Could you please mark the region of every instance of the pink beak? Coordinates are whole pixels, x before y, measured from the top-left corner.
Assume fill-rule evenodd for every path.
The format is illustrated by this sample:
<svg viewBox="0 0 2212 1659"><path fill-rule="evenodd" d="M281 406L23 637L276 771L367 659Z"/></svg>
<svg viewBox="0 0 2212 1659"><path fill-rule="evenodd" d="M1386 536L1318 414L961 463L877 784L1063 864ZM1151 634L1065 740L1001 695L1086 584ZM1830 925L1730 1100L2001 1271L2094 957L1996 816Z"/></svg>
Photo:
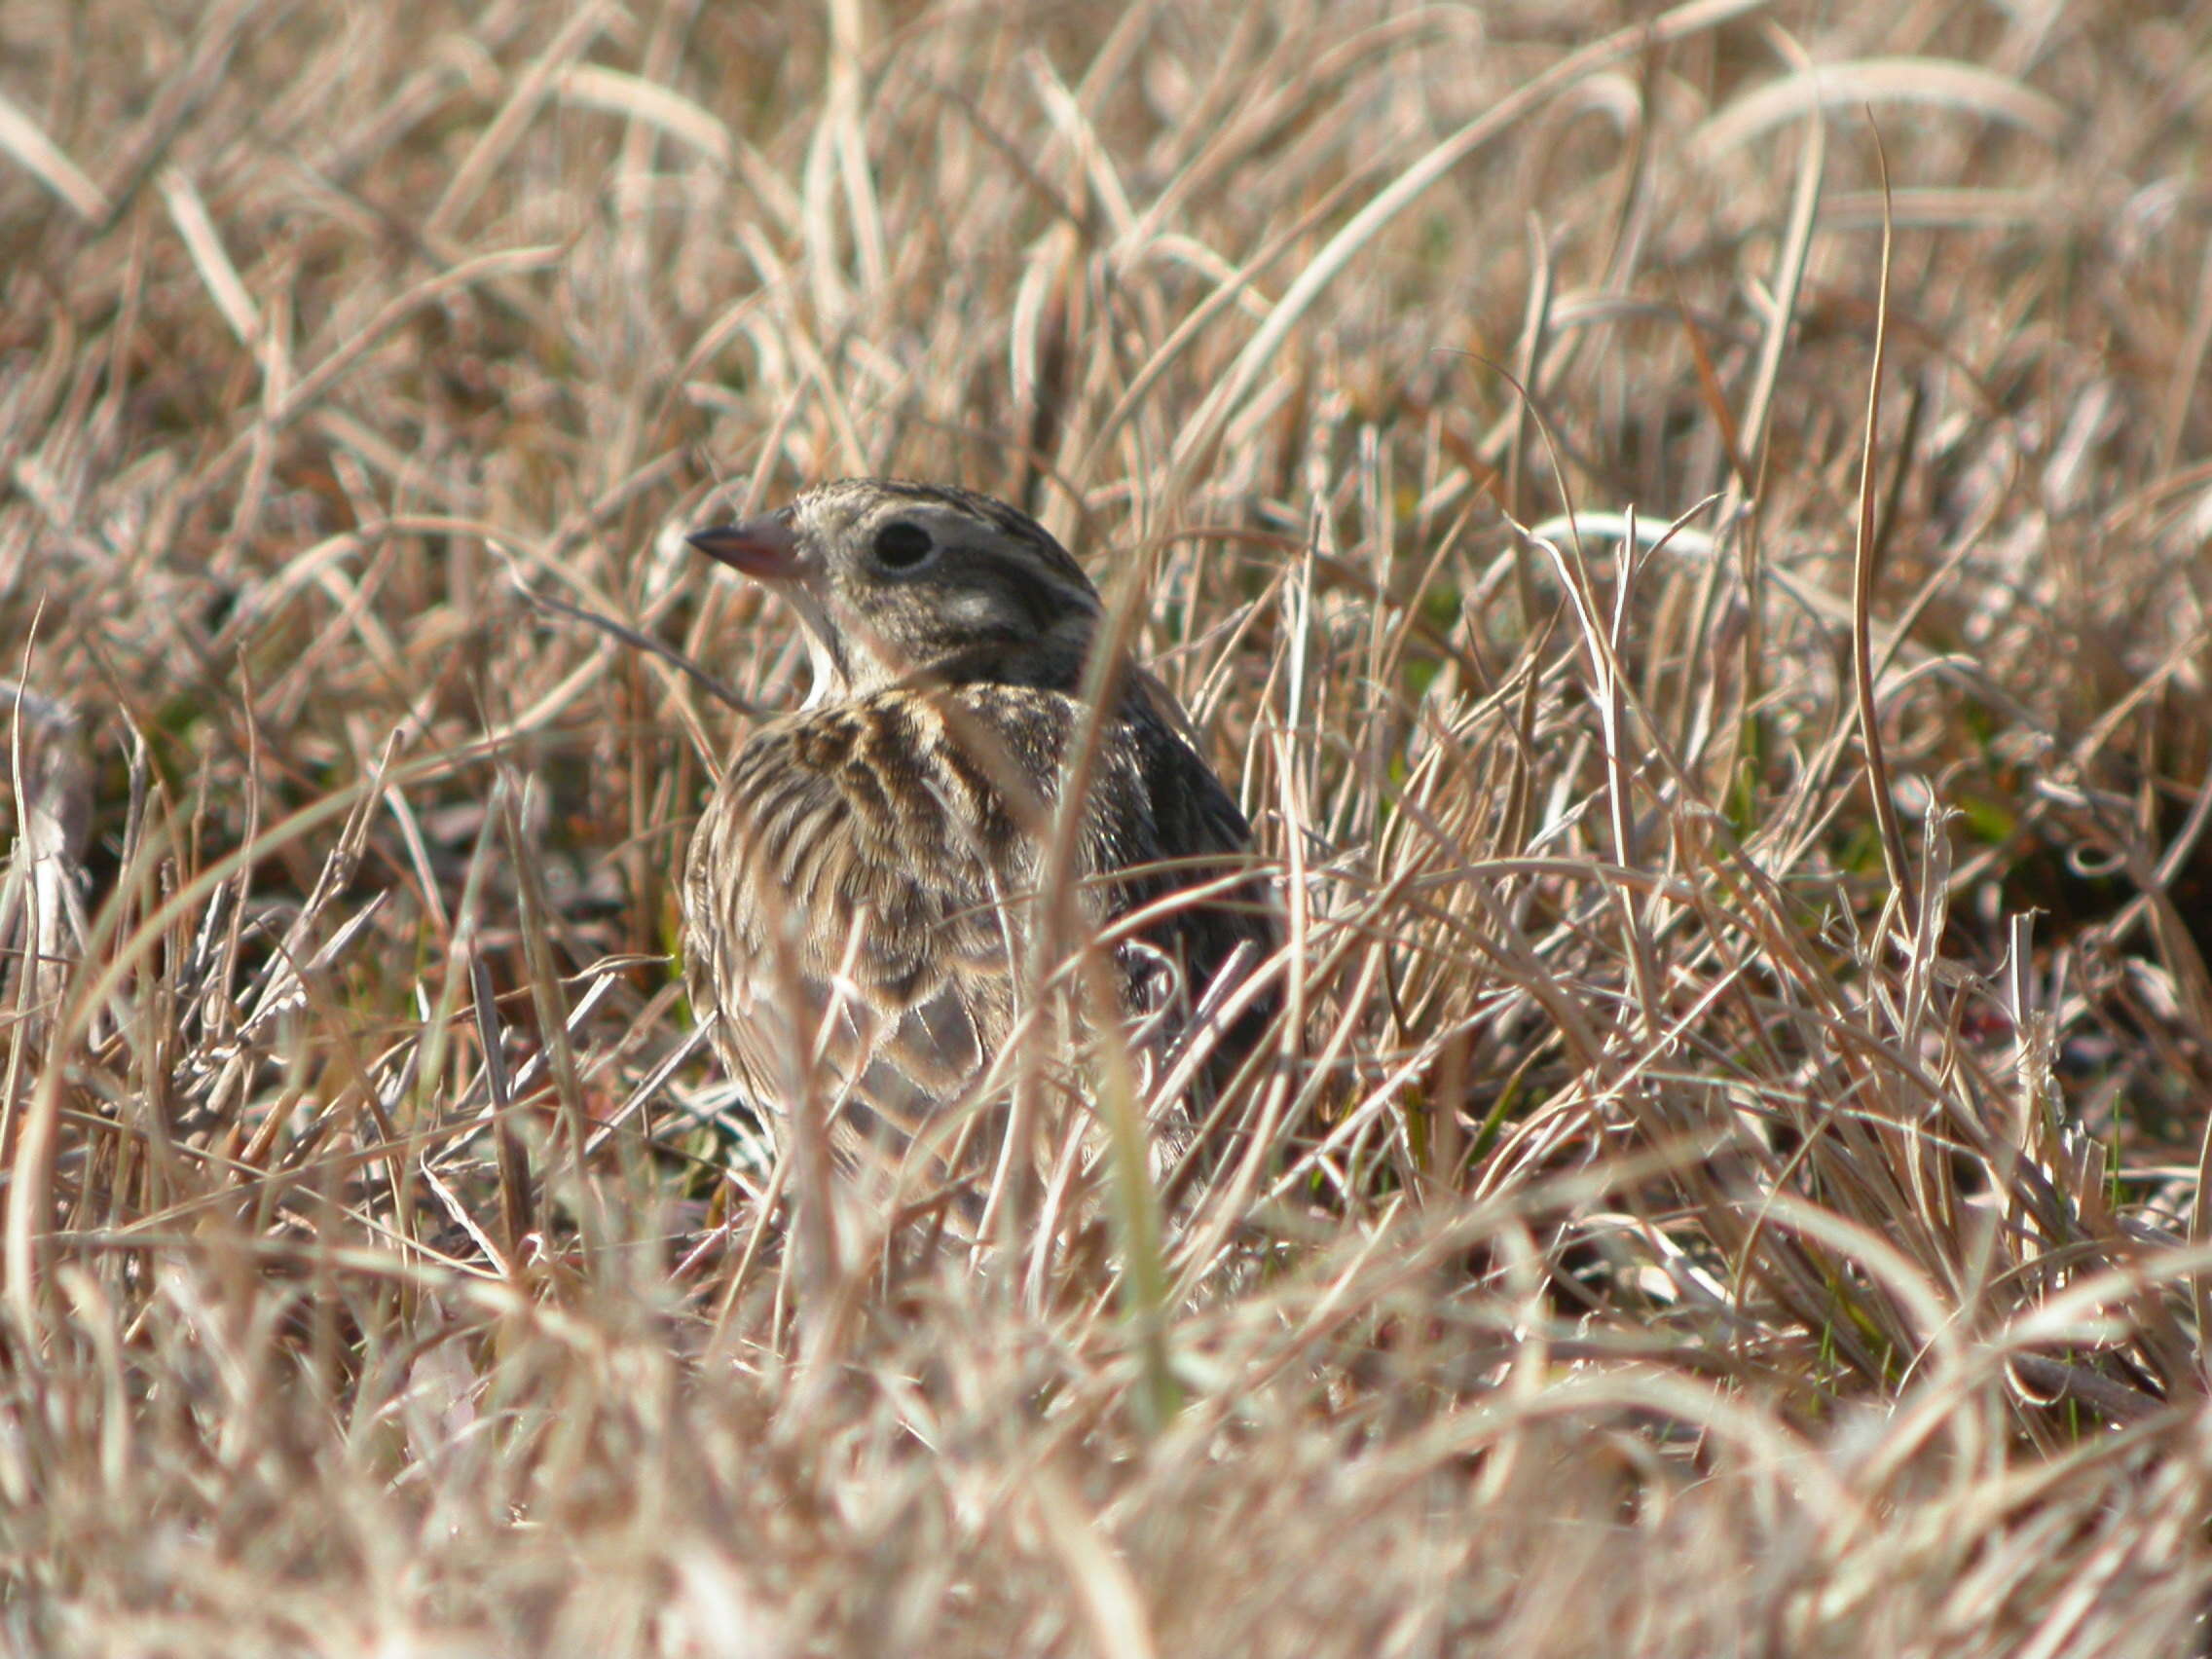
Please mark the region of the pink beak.
<svg viewBox="0 0 2212 1659"><path fill-rule="evenodd" d="M803 573L796 537L791 527L774 517L760 517L690 534L686 538L695 548L748 575L764 582L785 583L798 579Z"/></svg>

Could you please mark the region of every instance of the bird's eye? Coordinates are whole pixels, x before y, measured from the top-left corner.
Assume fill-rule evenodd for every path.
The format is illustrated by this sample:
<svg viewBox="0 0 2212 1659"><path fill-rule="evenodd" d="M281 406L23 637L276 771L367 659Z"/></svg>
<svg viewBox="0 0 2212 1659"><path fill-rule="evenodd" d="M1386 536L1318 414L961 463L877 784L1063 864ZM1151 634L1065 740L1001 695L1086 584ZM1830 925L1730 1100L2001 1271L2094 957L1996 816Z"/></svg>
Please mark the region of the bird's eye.
<svg viewBox="0 0 2212 1659"><path fill-rule="evenodd" d="M895 520L876 531L872 545L875 557L883 567L896 571L913 570L924 563L935 552L935 544L929 532L920 525L905 520Z"/></svg>

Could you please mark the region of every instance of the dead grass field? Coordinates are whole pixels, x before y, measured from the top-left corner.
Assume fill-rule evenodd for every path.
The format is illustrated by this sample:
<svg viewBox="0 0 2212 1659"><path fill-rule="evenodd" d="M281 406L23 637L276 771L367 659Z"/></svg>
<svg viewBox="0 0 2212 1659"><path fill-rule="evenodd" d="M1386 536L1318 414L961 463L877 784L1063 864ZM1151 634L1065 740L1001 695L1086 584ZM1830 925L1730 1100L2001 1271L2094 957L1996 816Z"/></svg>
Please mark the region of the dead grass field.
<svg viewBox="0 0 2212 1659"><path fill-rule="evenodd" d="M2205 1103L2212 1090L2212 12L2125 5L1095 4L338 4L331 0L18 0L0 12L0 559L14 851L0 902L0 1642L31 1655L2158 1655L2202 1652L2212 1575ZM1119 1166L993 1248L924 1250L899 1226L796 1295L768 1149L696 1047L676 966L672 869L712 773L747 723L671 665L530 595L618 621L777 708L805 685L790 616L683 550L683 530L826 477L875 471L962 482L1030 505L1121 595L1245 800L1285 895L1284 1020L1214 1157L1168 1204Z"/></svg>

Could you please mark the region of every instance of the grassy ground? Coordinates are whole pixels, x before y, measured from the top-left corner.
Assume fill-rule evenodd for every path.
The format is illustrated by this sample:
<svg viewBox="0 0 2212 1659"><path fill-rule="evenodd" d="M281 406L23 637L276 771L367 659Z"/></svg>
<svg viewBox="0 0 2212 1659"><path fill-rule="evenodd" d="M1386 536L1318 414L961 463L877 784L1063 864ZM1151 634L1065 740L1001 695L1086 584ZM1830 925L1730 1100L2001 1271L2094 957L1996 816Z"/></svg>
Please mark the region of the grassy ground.
<svg viewBox="0 0 2212 1659"><path fill-rule="evenodd" d="M323 0L17 0L0 27L0 638L13 704L0 1214L0 1634L24 1654L2149 1654L2197 1651L2212 1574L2200 1161L2212 1060L2209 665L2212 19L2143 7L1264 4L346 6ZM1282 1029L1151 1249L1080 1184L998 1248L926 1251L889 1221L797 1295L769 1154L695 1046L674 965L673 867L713 768L747 723L659 658L529 597L552 598L662 641L768 707L803 692L791 617L683 551L684 529L828 476L877 471L963 482L1029 504L1141 612L1142 647L1197 714L1280 873L1291 936Z"/></svg>

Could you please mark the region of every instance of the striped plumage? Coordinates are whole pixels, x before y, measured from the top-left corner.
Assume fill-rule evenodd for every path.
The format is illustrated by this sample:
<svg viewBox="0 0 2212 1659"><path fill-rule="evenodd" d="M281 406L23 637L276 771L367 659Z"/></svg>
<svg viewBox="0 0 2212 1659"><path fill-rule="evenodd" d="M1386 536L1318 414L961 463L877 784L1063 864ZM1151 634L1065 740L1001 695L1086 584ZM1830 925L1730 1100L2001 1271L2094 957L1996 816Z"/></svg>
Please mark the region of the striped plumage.
<svg viewBox="0 0 2212 1659"><path fill-rule="evenodd" d="M690 844L683 888L686 956L694 1008L716 1014L719 1051L749 1098L774 1118L801 1097L833 1107L839 1147L896 1153L938 1114L997 1092L992 1070L1036 990L1028 946L1054 817L1088 712L1078 694L1102 608L1080 566L1035 521L1006 505L954 488L853 479L820 487L774 516L694 535L697 546L783 593L806 622L816 681L806 707L761 725L731 762ZM1166 900L1114 957L1116 986L1129 1014L1166 1010L1169 1027L1232 959L1255 967L1274 943L1261 882L1241 870L1250 833L1236 805L1184 734L1187 722L1164 686L1132 663L1121 663L1099 729L1072 858L1079 928L1094 930ZM1211 899L1174 903L1178 891L1211 883ZM1233 1032L1231 1048L1251 1036L1250 1018Z"/></svg>

